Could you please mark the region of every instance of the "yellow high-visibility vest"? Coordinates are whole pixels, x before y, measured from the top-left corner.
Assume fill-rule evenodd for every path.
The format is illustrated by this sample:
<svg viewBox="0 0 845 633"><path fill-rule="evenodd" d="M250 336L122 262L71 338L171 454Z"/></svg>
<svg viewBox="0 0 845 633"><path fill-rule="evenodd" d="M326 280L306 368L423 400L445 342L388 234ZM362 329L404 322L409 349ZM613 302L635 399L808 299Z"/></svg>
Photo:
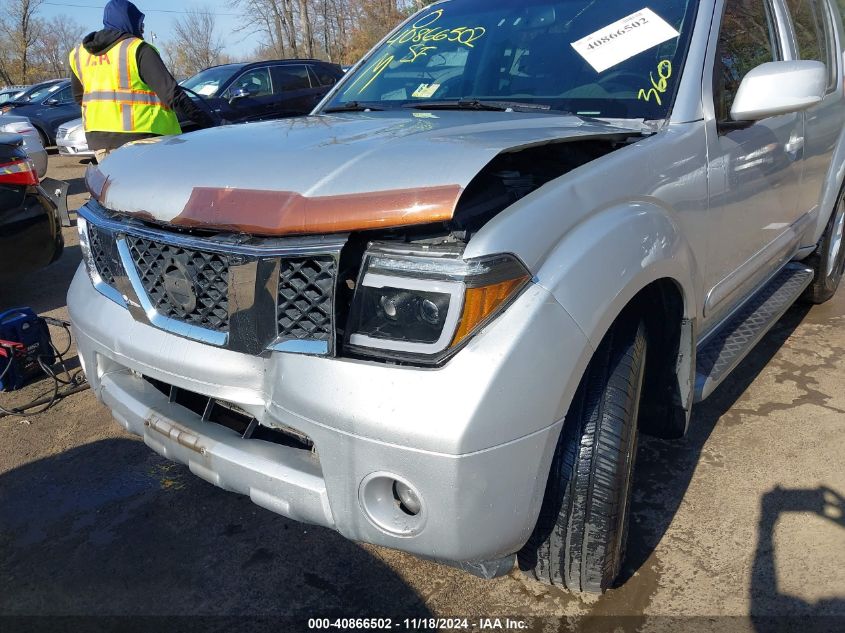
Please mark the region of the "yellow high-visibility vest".
<svg viewBox="0 0 845 633"><path fill-rule="evenodd" d="M82 111L85 132L144 133L159 135L172 135L182 133L176 114L164 104L150 87L141 79L137 61L137 49L144 41L139 38L129 38L120 41L102 55L91 55L81 44L70 52L70 67L84 87Z"/></svg>

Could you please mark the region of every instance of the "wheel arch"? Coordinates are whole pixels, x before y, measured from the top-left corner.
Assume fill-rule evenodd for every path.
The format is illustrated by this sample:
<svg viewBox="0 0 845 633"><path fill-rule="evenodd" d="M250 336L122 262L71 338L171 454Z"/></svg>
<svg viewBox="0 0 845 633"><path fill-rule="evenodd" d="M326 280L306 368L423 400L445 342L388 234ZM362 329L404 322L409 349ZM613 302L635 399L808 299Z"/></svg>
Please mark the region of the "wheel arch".
<svg viewBox="0 0 845 633"><path fill-rule="evenodd" d="M695 364L696 326L701 304L695 280L700 280L699 269L691 248L669 210L652 201L639 201L602 212L575 229L547 256L535 280L550 292L571 316L596 350L607 333L619 318L641 318L646 325L650 350L643 404L642 429L649 433L668 438L682 436L687 430L693 399ZM588 358L579 376L574 376L568 392L574 393L589 362ZM568 411L570 403L566 403L561 417Z"/></svg>
<svg viewBox="0 0 845 633"><path fill-rule="evenodd" d="M831 216L835 211L837 202L845 187L845 128L843 128L838 139L831 160L831 165L819 201L819 211L816 224L813 228L814 232L808 241L816 245L821 239ZM811 244L803 244L808 247Z"/></svg>
<svg viewBox="0 0 845 633"><path fill-rule="evenodd" d="M43 144L45 152L50 145L51 141L51 136L48 130L44 126L37 122L31 119L32 126L38 131L42 144L45 139L47 140L47 144Z"/></svg>
<svg viewBox="0 0 845 633"><path fill-rule="evenodd" d="M661 277L640 288L629 301L613 318L602 335L602 340L621 319L645 321L647 341L646 367L640 406L639 431L671 440L682 436L687 432L694 396L695 342L695 320L685 316L685 299L682 286L675 278ZM557 448L549 453L548 462L543 468L541 504L545 502L552 473L553 457L561 442L572 432L571 421L566 420L575 401L574 397L566 401L562 415L563 423L558 434L554 436ZM589 367L600 343L580 360L580 370L571 379L566 391L574 396L589 373ZM531 526L536 526L541 509L538 505Z"/></svg>

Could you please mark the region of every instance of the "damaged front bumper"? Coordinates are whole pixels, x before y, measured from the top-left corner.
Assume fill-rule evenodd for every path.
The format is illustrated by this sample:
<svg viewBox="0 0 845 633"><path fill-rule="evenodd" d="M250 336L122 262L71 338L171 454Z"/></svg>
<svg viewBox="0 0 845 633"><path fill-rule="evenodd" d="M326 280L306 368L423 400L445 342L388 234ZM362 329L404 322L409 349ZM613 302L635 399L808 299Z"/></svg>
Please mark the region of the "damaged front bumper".
<svg viewBox="0 0 845 633"><path fill-rule="evenodd" d="M566 380L589 355L588 344L568 314L546 291L533 285L449 363L440 369L425 369L269 350L257 355L214 346L173 334L134 317L129 310L97 291L82 266L70 287L68 302L81 359L95 393L127 430L141 437L157 453L187 465L192 472L219 487L248 495L256 504L293 519L332 528L352 540L386 546L445 562L471 562L463 567L483 575L495 575L507 567L485 562L506 560L528 540L538 514L567 399ZM209 410L218 404L253 426L275 434L241 432L236 424L217 423ZM396 491L411 491L419 505L410 513Z"/></svg>

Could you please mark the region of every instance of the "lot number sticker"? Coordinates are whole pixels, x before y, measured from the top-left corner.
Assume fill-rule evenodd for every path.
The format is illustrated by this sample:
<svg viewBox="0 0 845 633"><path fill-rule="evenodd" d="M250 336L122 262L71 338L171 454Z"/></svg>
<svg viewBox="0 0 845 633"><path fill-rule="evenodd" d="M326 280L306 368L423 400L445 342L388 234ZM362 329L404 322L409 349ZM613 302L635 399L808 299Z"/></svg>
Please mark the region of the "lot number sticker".
<svg viewBox="0 0 845 633"><path fill-rule="evenodd" d="M571 44L576 51L598 72L602 72L632 57L671 39L679 36L679 32L667 22L651 10L645 8Z"/></svg>

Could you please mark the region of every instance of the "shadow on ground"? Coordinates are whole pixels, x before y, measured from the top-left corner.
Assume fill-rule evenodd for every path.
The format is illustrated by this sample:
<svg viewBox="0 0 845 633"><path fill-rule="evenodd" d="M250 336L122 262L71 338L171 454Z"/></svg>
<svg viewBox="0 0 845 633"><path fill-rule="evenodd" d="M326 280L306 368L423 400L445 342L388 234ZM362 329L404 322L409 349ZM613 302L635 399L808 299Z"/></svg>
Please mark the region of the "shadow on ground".
<svg viewBox="0 0 845 633"><path fill-rule="evenodd" d="M66 307L67 291L81 259L81 251L79 245L65 246L62 257L55 263L43 269L23 275L0 275L0 311L16 307L32 307L36 313L42 314Z"/></svg>
<svg viewBox="0 0 845 633"><path fill-rule="evenodd" d="M110 438L17 468L0 476L0 615L228 615L313 617L334 614L346 617L430 617L421 599L394 571L371 554L332 531L292 522L253 505L247 498L221 491L193 476L190 472L155 455L141 441Z"/></svg>
<svg viewBox="0 0 845 633"><path fill-rule="evenodd" d="M824 632L840 630L845 622L842 616L845 611L845 596L827 598L814 603L783 593L779 585L776 564L775 528L779 519L786 513L814 514L845 530L845 498L832 489L822 487L814 489L787 489L777 488L766 493L761 500L760 522L758 528L758 542L752 571L751 594L751 618L758 633L779 633L791 630L807 633ZM813 548L813 543L806 543L808 549ZM825 580L820 578L818 582L824 584Z"/></svg>

